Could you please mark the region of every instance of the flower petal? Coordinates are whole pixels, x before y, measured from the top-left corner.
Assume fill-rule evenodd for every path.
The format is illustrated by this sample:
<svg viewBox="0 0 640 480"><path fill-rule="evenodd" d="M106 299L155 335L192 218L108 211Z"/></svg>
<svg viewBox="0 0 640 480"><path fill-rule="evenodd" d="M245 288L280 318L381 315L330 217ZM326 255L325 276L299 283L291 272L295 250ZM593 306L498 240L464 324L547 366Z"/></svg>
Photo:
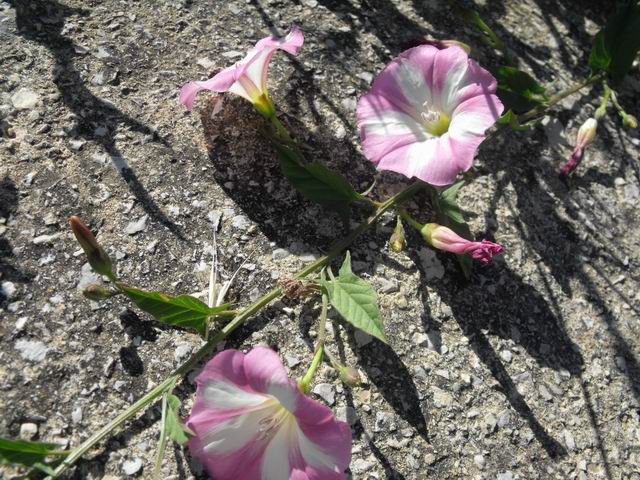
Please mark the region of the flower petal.
<svg viewBox="0 0 640 480"><path fill-rule="evenodd" d="M296 383L290 380L284 367L278 355L271 349L264 347L255 347L245 356L244 363L244 367L247 379L251 387L254 391L271 395L275 397L284 407L293 412L295 409L298 398L303 396L299 390Z"/></svg>

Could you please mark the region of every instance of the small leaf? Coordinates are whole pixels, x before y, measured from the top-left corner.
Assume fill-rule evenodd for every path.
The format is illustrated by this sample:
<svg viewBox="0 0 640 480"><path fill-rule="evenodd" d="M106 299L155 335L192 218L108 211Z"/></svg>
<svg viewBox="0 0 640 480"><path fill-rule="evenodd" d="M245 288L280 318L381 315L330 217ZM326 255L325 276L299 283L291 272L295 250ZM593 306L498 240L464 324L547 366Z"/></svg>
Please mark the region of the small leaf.
<svg viewBox="0 0 640 480"><path fill-rule="evenodd" d="M357 328L387 343L382 321L377 304L377 296L371 285L354 274L351 269L351 259L348 251L339 272L339 276L329 281L321 280L329 298L331 304L345 320Z"/></svg>
<svg viewBox="0 0 640 480"><path fill-rule="evenodd" d="M149 292L118 283L118 288L126 295L141 309L148 313L161 322L180 327L188 327L196 329L201 335L205 335L209 317L227 310L229 305L225 304L217 307L209 307L197 298L187 295L182 295L174 297L163 293L153 291Z"/></svg>
<svg viewBox="0 0 640 480"><path fill-rule="evenodd" d="M326 208L337 212L344 217L349 216L349 204L362 198L353 188L346 178L318 163L304 164L297 158L295 153L286 145L276 144L279 155L282 172L289 181L302 195Z"/></svg>
<svg viewBox="0 0 640 480"><path fill-rule="evenodd" d="M435 200L434 205L436 209L437 217L440 224L448 227L463 238L471 240L472 236L470 229L464 218L462 211L459 206L457 200L457 196L461 188L464 184L464 181L460 181L448 188L439 195L434 195ZM466 278L470 278L473 265L472 259L466 255L456 255L459 264Z"/></svg>
<svg viewBox="0 0 640 480"><path fill-rule="evenodd" d="M629 0L621 3L617 10L609 19L605 27L599 31L595 38L589 61L590 66L596 71L601 70L610 74L612 79L615 83L620 82L632 66L640 48L640 2L636 0Z"/></svg>
<svg viewBox="0 0 640 480"><path fill-rule="evenodd" d="M46 466L44 462L46 458L51 455L65 455L68 453L58 450L60 446L52 443L36 442L32 442L21 440L11 440L0 437L0 464L17 464L39 468Z"/></svg>
<svg viewBox="0 0 640 480"><path fill-rule="evenodd" d="M548 99L545 94L545 88L527 73L512 67L503 66L498 68L493 72L498 82L497 95L507 108L513 110L514 113L522 113L546 102ZM510 123L512 118L509 118Z"/></svg>
<svg viewBox="0 0 640 480"><path fill-rule="evenodd" d="M181 421L179 415L179 411L181 404L180 400L173 394L169 394L167 397L167 408L165 421L165 425L167 436L182 446L189 441L190 437L194 435Z"/></svg>

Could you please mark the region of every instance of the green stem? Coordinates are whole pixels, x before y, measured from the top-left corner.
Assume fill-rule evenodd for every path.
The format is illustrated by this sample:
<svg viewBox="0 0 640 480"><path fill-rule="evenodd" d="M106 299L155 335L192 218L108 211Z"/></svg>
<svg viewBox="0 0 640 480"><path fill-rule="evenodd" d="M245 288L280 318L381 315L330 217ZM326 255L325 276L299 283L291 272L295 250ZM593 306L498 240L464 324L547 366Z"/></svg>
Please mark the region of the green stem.
<svg viewBox="0 0 640 480"><path fill-rule="evenodd" d="M114 430L120 427L129 419L155 401L191 370L213 350L219 342L223 340L239 327L248 319L257 313L282 294L282 290L278 287L271 290L251 305L244 309L220 331L210 339L183 364L173 371L168 377L98 431L73 450L68 456L54 471L54 477L59 476L82 457L92 448L107 437ZM346 237L337 243L329 253L307 266L298 273L295 278L301 279L319 270L337 256L361 234L378 221L385 212L415 194L424 187L423 183L418 181L402 191L391 197L379 206L376 211Z"/></svg>
<svg viewBox="0 0 640 480"><path fill-rule="evenodd" d="M164 453L166 448L167 439L166 432L167 399L169 392L165 391L162 397L161 429L160 437L158 445L158 449L156 461L154 470L153 475L153 480L160 480L162 461L164 457Z"/></svg>
<svg viewBox="0 0 640 480"><path fill-rule="evenodd" d="M319 366L322 362L324 354L324 345L319 345L313 358L312 363L307 372L299 383L299 390L306 394L309 393L311 385Z"/></svg>
<svg viewBox="0 0 640 480"><path fill-rule="evenodd" d="M612 91L608 85L607 81L603 81L603 85L604 91L600 105L595 112L594 116L598 121L605 116L608 105L611 95Z"/></svg>
<svg viewBox="0 0 640 480"><path fill-rule="evenodd" d="M526 122L544 114L545 112L565 98L598 81L602 78L601 74L596 74L583 81L557 94L550 97L546 105L541 105L530 110L519 116L520 123Z"/></svg>
<svg viewBox="0 0 640 480"><path fill-rule="evenodd" d="M401 208L397 208L396 210L402 218L403 219L413 227L419 231L425 226L415 220L405 209Z"/></svg>

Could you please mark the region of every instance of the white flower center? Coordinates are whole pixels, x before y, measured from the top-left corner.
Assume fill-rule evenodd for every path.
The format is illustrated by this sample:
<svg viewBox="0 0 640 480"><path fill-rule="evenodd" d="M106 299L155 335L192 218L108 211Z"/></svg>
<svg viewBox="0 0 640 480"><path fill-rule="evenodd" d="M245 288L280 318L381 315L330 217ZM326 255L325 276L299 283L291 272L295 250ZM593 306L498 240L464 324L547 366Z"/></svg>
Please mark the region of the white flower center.
<svg viewBox="0 0 640 480"><path fill-rule="evenodd" d="M277 406L271 407L274 411L260 420L258 424L259 440L267 440L271 439L284 423L295 418L292 413L279 404Z"/></svg>
<svg viewBox="0 0 640 480"><path fill-rule="evenodd" d="M450 124L450 119L448 115L435 109L427 100L422 105L422 109L419 113L424 127L431 135L440 136L447 132Z"/></svg>

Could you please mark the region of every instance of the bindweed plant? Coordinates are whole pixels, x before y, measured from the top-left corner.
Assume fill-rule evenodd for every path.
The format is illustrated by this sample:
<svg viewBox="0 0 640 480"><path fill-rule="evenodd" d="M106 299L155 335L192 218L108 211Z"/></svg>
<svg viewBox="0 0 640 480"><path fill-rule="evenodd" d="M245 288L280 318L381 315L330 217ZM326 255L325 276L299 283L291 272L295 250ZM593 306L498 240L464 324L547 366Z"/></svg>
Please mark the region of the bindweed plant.
<svg viewBox="0 0 640 480"><path fill-rule="evenodd" d="M308 396L319 367L324 361L336 369L345 385L357 386L360 381L357 367L341 364L326 341L326 322L331 309L351 326L386 343L388 337L373 286L352 272L349 245L390 211L398 218L388 247L397 252L409 248L405 228L414 229L429 247L456 255L464 275L470 279L474 260L485 266L504 250L502 246L487 240L475 241L456 198L464 184L458 177L472 167L476 153L491 128L529 129L560 100L587 87L602 95L596 113L579 130L575 149L560 175L565 179L573 174L596 135L597 122L608 114L611 103L625 127L637 128L637 120L620 105L615 88L630 69L640 47L640 3L636 0L624 3L595 38L590 58L591 75L571 88L552 95L532 76L510 64L488 71L470 58L471 48L455 40L425 40L394 58L374 81L371 90L358 101L357 118L364 156L381 170L395 171L412 180L406 188L386 199L374 199L370 192L358 192L343 175L305 157L303 150L281 120L268 88L268 66L278 49L297 56L304 42L302 30L295 28L284 38L268 37L258 42L242 60L205 81L188 82L181 90L180 101L190 111L200 91L227 92L246 98L267 121L265 137L279 160L282 174L306 199L349 219L352 208L364 208L368 217L333 246L328 252L247 306L236 306L224 301L229 284L218 285L215 266L211 274L208 303L191 296L143 290L127 284L92 232L78 217L70 217L70 226L94 271L109 280L109 287L94 285L84 290L85 297L100 302L116 296L125 297L157 320L171 326L192 329L204 338L201 348L149 392L76 447L62 452L53 444L0 439L0 462L24 465L55 479L132 417L161 400L162 416L155 477L160 479L160 467L168 440L187 446L194 457L200 459L210 475L217 480L343 479L351 457L351 428L335 418L331 410ZM182 419L180 400L172 393L177 383L235 330L283 295L293 300L315 301L321 305L316 345L306 374L298 380L291 379L275 351L259 346L246 353L227 349L209 360L197 378L195 400L188 418ZM505 45L477 13L454 4L455 15L479 31L488 47L505 52ZM418 222L402 205L419 194L428 199L434 216L425 224ZM342 259L340 268L334 273L332 261Z"/></svg>

